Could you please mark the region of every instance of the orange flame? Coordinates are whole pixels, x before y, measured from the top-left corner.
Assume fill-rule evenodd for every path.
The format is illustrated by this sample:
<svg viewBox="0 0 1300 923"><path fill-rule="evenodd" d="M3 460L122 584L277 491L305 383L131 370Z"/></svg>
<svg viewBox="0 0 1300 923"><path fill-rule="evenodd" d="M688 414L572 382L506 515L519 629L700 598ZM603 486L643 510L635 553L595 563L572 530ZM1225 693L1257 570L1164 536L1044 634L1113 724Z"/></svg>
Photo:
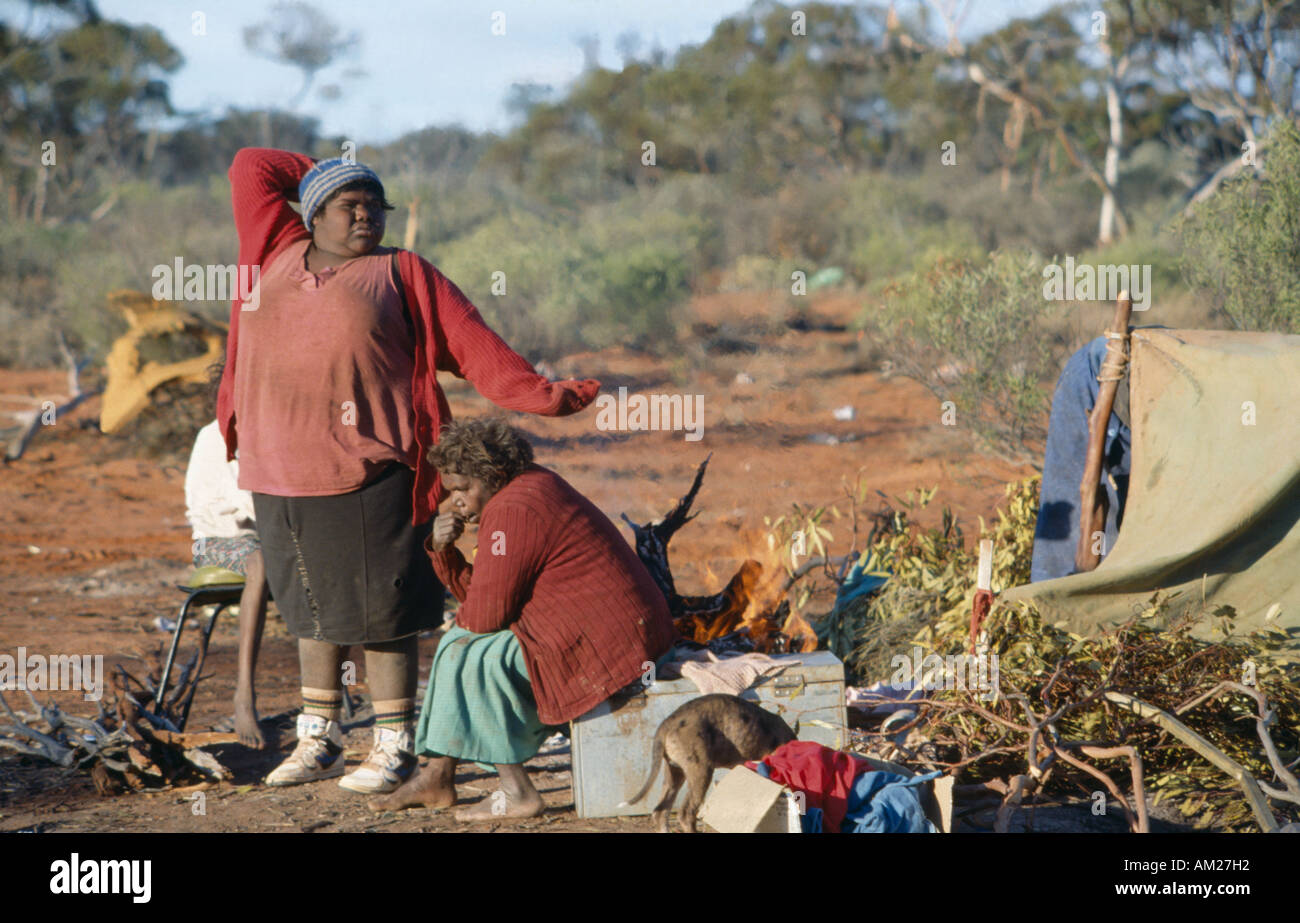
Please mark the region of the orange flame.
<svg viewBox="0 0 1300 923"><path fill-rule="evenodd" d="M780 610L786 594L786 575L776 552L766 549L767 566L751 558L746 558L740 568L728 583L723 595L723 606L715 612L695 614L678 619L677 627L683 636L701 644L737 631L745 630L757 650L763 652L805 652L817 649L817 638L811 626L798 612L792 611L786 616ZM714 575L712 569L706 564L703 569L710 576Z"/></svg>

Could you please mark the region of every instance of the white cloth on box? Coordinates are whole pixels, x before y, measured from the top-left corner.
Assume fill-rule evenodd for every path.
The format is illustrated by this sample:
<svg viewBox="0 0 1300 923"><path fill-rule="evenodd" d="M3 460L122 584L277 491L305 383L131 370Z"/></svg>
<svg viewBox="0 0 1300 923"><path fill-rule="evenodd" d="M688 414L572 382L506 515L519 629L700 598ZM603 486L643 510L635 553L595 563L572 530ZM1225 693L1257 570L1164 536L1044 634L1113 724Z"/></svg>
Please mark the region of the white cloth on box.
<svg viewBox="0 0 1300 923"><path fill-rule="evenodd" d="M734 654L720 658L710 650L706 649L682 654L664 665L664 672L668 676L675 672L690 680L702 694L720 693L738 695L747 689L760 679L778 672L789 666L798 665L797 661L779 661L763 653Z"/></svg>
<svg viewBox="0 0 1300 923"><path fill-rule="evenodd" d="M255 533L253 500L250 492L240 490L237 485L238 460L226 460L226 447L217 422L213 421L200 430L195 440L185 477L186 515L192 529L192 538L229 538Z"/></svg>

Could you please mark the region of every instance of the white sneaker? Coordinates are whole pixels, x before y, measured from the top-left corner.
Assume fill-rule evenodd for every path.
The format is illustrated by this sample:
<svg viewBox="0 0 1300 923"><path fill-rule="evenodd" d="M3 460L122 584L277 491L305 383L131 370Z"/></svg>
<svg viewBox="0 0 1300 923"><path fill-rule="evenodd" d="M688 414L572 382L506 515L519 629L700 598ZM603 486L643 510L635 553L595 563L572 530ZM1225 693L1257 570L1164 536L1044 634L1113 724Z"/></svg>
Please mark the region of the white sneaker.
<svg viewBox="0 0 1300 923"><path fill-rule="evenodd" d="M272 786L292 785L340 776L345 768L341 727L337 722L314 715L300 714L297 720L297 732L298 744L289 757L266 777L265 784Z"/></svg>
<svg viewBox="0 0 1300 923"><path fill-rule="evenodd" d="M369 755L359 768L339 781L340 787L355 792L366 794L380 794L392 791L409 779L417 766L417 760L413 752L413 736L409 730L399 731L384 727L375 727L374 732L374 741Z"/></svg>

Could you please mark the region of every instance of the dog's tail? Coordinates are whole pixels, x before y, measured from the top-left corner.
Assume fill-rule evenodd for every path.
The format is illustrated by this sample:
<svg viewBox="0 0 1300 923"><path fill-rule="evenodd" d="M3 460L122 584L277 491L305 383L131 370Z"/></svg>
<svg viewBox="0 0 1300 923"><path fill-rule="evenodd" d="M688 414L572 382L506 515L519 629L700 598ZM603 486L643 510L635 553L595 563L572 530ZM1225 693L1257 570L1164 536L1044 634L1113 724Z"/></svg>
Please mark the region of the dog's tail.
<svg viewBox="0 0 1300 923"><path fill-rule="evenodd" d="M660 731L655 734L652 748L650 774L637 794L620 804L620 807L628 807L643 799L649 791L659 773L661 764L665 761L663 735Z"/></svg>

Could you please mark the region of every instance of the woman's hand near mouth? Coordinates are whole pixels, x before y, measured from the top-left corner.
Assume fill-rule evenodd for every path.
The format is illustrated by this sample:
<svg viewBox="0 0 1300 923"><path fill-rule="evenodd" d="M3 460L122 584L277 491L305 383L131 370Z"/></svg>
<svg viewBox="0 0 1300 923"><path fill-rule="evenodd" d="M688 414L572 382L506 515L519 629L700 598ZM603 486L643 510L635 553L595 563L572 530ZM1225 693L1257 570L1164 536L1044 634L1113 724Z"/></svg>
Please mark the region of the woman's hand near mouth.
<svg viewBox="0 0 1300 923"><path fill-rule="evenodd" d="M443 551L453 543L462 533L464 526L464 520L458 513L444 513L435 518L430 536L430 548L436 552Z"/></svg>

